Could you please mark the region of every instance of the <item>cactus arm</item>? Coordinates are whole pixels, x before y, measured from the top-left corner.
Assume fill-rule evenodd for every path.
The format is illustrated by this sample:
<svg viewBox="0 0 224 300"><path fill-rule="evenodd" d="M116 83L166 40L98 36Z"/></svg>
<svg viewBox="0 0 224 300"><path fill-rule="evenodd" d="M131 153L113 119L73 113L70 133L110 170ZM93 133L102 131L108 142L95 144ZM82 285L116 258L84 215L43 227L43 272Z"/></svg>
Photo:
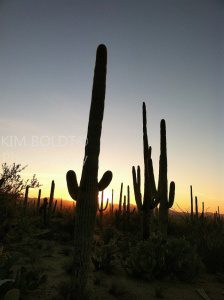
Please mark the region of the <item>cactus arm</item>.
<svg viewBox="0 0 224 300"><path fill-rule="evenodd" d="M170 208L173 206L175 195L175 184L173 181L170 183L169 196L168 202L167 205L168 203L167 207Z"/></svg>
<svg viewBox="0 0 224 300"><path fill-rule="evenodd" d="M107 200L105 207L103 207L103 202L104 194L102 190L101 199L101 204L99 208L98 209L100 213L101 213L107 209L109 201L108 197Z"/></svg>
<svg viewBox="0 0 224 300"><path fill-rule="evenodd" d="M135 200L139 211L141 211L143 207L142 202L142 198L140 190L141 186L140 188L140 168L138 165L137 170L137 178L136 175L136 171L134 166L133 165L132 170L133 183L135 198Z"/></svg>
<svg viewBox="0 0 224 300"><path fill-rule="evenodd" d="M76 201L78 197L78 188L79 190L76 174L73 170L69 170L66 175L67 185L69 193L72 199Z"/></svg>
<svg viewBox="0 0 224 300"><path fill-rule="evenodd" d="M107 201L105 206L103 210L104 212L107 208L109 203L109 199L107 197Z"/></svg>
<svg viewBox="0 0 224 300"><path fill-rule="evenodd" d="M98 184L98 189L99 191L103 191L110 183L112 179L112 172L110 171L106 171L101 179Z"/></svg>

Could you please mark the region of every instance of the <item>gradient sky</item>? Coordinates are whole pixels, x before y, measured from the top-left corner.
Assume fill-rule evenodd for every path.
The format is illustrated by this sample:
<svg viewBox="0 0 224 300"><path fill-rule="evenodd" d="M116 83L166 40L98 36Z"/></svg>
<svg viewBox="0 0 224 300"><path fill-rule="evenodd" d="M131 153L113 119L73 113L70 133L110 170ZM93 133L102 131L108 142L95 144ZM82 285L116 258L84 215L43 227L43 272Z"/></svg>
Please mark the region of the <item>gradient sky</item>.
<svg viewBox="0 0 224 300"><path fill-rule="evenodd" d="M113 171L114 178L106 193L110 194L111 188L115 189L115 200L117 200L121 181L132 186L131 166L140 164L143 168L142 129L142 101L146 101L148 116L148 129L149 143L152 147L155 175L158 176L159 149L159 128L161 119L165 118L167 125L168 161L168 179L176 181L176 202L174 208L189 209L189 185L193 184L193 189L199 200L199 210L204 200L206 209L215 210L218 205L224 211L224 168L223 161L224 145L223 141L224 117L223 95L224 75L224 2L213 0L159 0L129 1L23 0L0 0L0 99L1 107L0 130L0 152L1 162L15 162L29 165L24 174L25 178L35 172L43 186L43 195L48 196L52 178L56 183L55 196L70 199L67 191L65 177L67 170L74 169L80 180L91 95L96 46L102 42L108 47L108 67L106 99L101 146L99 178L107 168ZM33 191L30 195L36 195L38 191Z"/></svg>

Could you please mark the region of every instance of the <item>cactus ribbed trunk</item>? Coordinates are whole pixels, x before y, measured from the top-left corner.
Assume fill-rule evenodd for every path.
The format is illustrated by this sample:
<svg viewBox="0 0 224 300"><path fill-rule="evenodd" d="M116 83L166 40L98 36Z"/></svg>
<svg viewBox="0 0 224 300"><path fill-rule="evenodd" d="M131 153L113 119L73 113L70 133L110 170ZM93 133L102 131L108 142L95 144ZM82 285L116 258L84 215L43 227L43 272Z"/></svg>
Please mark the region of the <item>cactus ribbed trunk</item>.
<svg viewBox="0 0 224 300"><path fill-rule="evenodd" d="M92 248L92 244L96 215L98 207L98 194L100 182L98 185L98 161L100 150L100 141L103 117L106 83L106 75L107 53L106 47L104 45L100 45L97 50L91 102L87 137L85 149L85 154L80 185L77 194L75 189L73 195L78 197L77 198L74 243L74 253L73 276L73 281L70 299L80 300L85 298L88 273L90 257ZM70 184L69 175L67 179L70 195L72 191ZM112 175L110 174L111 178L107 183L111 181ZM75 183L75 188L77 188L77 183Z"/></svg>

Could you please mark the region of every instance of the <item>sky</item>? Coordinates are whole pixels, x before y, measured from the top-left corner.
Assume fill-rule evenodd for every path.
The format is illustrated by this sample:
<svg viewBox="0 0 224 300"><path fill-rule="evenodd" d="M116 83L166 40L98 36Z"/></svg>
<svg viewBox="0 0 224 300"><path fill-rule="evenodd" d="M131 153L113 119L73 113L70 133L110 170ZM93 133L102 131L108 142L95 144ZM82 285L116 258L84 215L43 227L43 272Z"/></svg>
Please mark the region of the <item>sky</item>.
<svg viewBox="0 0 224 300"><path fill-rule="evenodd" d="M193 193L199 197L199 211L203 200L207 211L217 210L217 205L224 212L224 163L223 159L224 147L223 137L224 121L223 87L224 83L224 2L216 0L122 0L118 1L34 0L0 0L0 100L1 106L0 129L0 162L28 164L23 176L28 179L34 172L42 184L42 196L49 196L51 180L56 180L55 197L71 199L67 191L65 175L69 169L75 170L80 181L88 121L96 47L103 42L108 50L107 84L99 166L99 179L106 170L113 171L113 181L104 193L109 198L113 187L115 195L115 202L118 201L120 185L123 181L125 190L128 184L131 188L131 200L134 204L131 167L140 165L143 172L142 117L142 102L146 101L147 109L149 143L152 147L152 152L156 181L158 177L160 134L160 119L165 118L167 127L168 169L168 181L174 180L176 184L176 193L174 209L190 210L190 185L193 185ZM31 190L30 196L37 195L38 190Z"/></svg>

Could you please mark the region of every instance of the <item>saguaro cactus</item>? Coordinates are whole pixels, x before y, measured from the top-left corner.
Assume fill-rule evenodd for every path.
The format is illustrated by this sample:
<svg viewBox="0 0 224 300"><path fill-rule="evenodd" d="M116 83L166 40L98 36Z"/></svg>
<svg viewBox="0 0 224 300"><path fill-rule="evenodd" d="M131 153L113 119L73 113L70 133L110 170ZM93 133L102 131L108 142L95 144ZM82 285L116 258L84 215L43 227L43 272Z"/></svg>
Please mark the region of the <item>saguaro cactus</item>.
<svg viewBox="0 0 224 300"><path fill-rule="evenodd" d="M143 106L142 110L143 114L143 139L144 161L144 193L142 201L141 186L141 173L139 165L137 168L137 177L135 167L132 167L133 183L136 203L139 211L142 213L142 231L143 239L147 239L149 237L150 229L150 218L152 210L158 205L159 201L158 194L156 190L154 175L152 159L151 158L151 148L148 144L147 125L146 106L143 101Z"/></svg>
<svg viewBox="0 0 224 300"><path fill-rule="evenodd" d="M192 184L190 187L191 204L191 220L193 221L194 216L193 201L193 195Z"/></svg>
<svg viewBox="0 0 224 300"><path fill-rule="evenodd" d="M169 198L168 195L168 190L167 169L167 159L166 138L166 126L165 121L166 120L162 119L160 125L160 152L159 171L159 175L158 190L160 202L159 211L159 218L160 228L163 235L165 236L167 235L168 217L168 212L169 210L172 206L174 202L175 192L175 184L173 181L170 183Z"/></svg>
<svg viewBox="0 0 224 300"><path fill-rule="evenodd" d="M204 209L204 200L202 203L202 209L201 216L203 219L205 214Z"/></svg>
<svg viewBox="0 0 224 300"><path fill-rule="evenodd" d="M49 202L49 208L48 206L49 211L52 210L53 204L54 195L55 185L54 180L52 180L51 185L50 195Z"/></svg>
<svg viewBox="0 0 224 300"><path fill-rule="evenodd" d="M38 193L37 206L37 211L39 214L40 205L41 193L41 189L39 189Z"/></svg>
<svg viewBox="0 0 224 300"><path fill-rule="evenodd" d="M24 203L23 201L24 206L24 210L26 210L28 202L29 187L30 186L26 186L24 198Z"/></svg>
<svg viewBox="0 0 224 300"><path fill-rule="evenodd" d="M199 216L198 211L198 199L196 195L195 197L195 217L197 221Z"/></svg>
<svg viewBox="0 0 224 300"><path fill-rule="evenodd" d="M112 188L112 194L110 206L110 211L111 215L113 215L114 207L113 198L114 194L114 190Z"/></svg>
<svg viewBox="0 0 224 300"><path fill-rule="evenodd" d="M103 45L99 45L97 51L92 93L92 96L88 127L87 138L85 148L85 153L81 178L80 185L78 184L75 172L71 170L67 172L67 180L68 190L72 199L77 200L76 211L74 248L73 277L73 281L70 299L74 299L79 300L85 298L86 287L90 256L96 216L98 205L98 192L104 190L110 183L112 179L112 172L110 171L105 172L101 180L98 183L98 162L100 150L100 141L104 109L106 82L107 48Z"/></svg>

